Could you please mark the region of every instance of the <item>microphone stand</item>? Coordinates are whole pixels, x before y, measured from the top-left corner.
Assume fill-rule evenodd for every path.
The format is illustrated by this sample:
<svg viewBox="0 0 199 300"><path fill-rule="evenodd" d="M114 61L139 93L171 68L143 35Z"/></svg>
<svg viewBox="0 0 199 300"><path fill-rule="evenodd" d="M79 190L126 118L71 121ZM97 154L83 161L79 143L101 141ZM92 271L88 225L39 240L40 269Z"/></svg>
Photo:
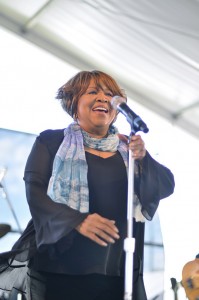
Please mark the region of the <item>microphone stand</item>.
<svg viewBox="0 0 199 300"><path fill-rule="evenodd" d="M133 274L133 255L135 247L135 240L133 237L133 231L134 201L134 162L132 150L129 149L129 156L128 179L128 192L127 215L127 236L124 240L124 251L126 252L125 271L125 287L124 300L132 300L132 296ZM140 117L127 106L126 101L127 99L116 95L112 98L111 103L114 109L118 110L120 112L125 116L131 127L131 132L129 136L128 143L130 143L132 136L138 131L142 131L146 134L149 130L146 125Z"/></svg>
<svg viewBox="0 0 199 300"><path fill-rule="evenodd" d="M124 251L126 252L125 261L125 287L124 300L132 300L133 288L133 256L135 248L135 238L133 238L133 215L134 209L133 205L134 189L134 160L132 151L129 147L129 156L128 161L129 159L128 172L128 191L127 212L127 236L124 241ZM131 132L129 136L128 143L130 143L131 139L135 132L131 130Z"/></svg>
<svg viewBox="0 0 199 300"><path fill-rule="evenodd" d="M128 170L128 191L127 212L127 236L124 241L124 250L126 255L125 258L125 283L124 300L132 300L133 292L133 257L135 249L135 239L133 236L133 227L134 205L134 162L133 153L131 149L129 147ZM131 139L131 138L139 129L136 130L133 125L132 123L131 126L131 132L128 139L128 143L130 143ZM147 132L147 131L142 130L142 131Z"/></svg>

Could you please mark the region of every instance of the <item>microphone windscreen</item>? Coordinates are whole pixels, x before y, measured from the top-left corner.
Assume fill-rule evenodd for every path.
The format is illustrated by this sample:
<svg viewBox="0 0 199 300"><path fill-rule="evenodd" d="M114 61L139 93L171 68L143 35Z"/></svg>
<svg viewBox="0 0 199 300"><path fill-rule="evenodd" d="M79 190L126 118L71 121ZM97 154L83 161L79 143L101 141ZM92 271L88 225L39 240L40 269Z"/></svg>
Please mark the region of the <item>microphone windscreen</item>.
<svg viewBox="0 0 199 300"><path fill-rule="evenodd" d="M116 111L118 106L119 105L122 103L126 103L126 99L120 96L116 96L118 95L114 96L111 100L111 104Z"/></svg>

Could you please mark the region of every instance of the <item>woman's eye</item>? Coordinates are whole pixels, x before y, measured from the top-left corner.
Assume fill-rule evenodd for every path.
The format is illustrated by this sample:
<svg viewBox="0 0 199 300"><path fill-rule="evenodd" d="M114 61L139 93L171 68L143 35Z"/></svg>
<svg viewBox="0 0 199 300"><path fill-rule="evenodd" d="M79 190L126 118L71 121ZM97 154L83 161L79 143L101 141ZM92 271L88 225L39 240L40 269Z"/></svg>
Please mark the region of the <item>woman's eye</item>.
<svg viewBox="0 0 199 300"><path fill-rule="evenodd" d="M94 90L92 90L87 93L89 94L96 94L98 92Z"/></svg>
<svg viewBox="0 0 199 300"><path fill-rule="evenodd" d="M106 95L106 96L113 97L113 94L111 92L107 92Z"/></svg>

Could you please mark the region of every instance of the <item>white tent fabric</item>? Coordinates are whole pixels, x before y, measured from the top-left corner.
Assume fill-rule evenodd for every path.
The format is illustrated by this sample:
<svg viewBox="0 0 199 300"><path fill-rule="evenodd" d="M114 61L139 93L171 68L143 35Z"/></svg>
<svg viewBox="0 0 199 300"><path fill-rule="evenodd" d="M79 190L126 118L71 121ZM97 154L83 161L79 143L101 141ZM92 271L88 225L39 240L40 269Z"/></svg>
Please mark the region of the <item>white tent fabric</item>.
<svg viewBox="0 0 199 300"><path fill-rule="evenodd" d="M149 1L143 0L138 1L128 0L94 0L51 0L47 1L39 0L30 2L25 0L0 0L0 9L1 13L0 24L4 27L12 31L52 53L58 57L80 69L98 69L106 71L118 79L129 97L142 104L195 135L199 137L199 16L199 2L195 0L153 0Z"/></svg>

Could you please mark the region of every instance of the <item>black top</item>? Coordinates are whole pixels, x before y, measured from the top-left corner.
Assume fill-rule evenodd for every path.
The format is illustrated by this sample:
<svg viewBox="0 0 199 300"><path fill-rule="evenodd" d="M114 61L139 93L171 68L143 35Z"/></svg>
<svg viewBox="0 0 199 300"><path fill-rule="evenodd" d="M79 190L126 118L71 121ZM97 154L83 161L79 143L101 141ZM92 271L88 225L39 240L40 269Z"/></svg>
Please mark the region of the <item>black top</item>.
<svg viewBox="0 0 199 300"><path fill-rule="evenodd" d="M104 217L116 221L116 225L119 229L120 239L113 244L110 244L106 247L102 247L89 239L76 232L71 246L60 255L54 255L53 260L50 256L49 250L37 254L31 264L31 268L36 269L34 270L70 274L84 274L95 273L107 275L123 275L123 261L124 257L123 244L123 240L126 236L127 202L127 172L122 158L118 152L115 155L105 159L95 155L86 152L86 157L88 165L89 206L89 213L97 213ZM61 241L59 244L59 249L61 246Z"/></svg>
<svg viewBox="0 0 199 300"><path fill-rule="evenodd" d="M112 156L107 158L102 158L92 154L86 151L86 158L88 166L88 176L89 198L89 213L97 213L106 218L118 221L126 221L127 187L127 172L125 167L124 162L119 152Z"/></svg>

